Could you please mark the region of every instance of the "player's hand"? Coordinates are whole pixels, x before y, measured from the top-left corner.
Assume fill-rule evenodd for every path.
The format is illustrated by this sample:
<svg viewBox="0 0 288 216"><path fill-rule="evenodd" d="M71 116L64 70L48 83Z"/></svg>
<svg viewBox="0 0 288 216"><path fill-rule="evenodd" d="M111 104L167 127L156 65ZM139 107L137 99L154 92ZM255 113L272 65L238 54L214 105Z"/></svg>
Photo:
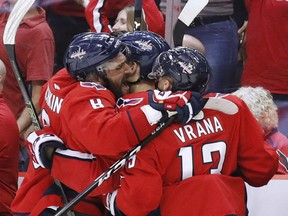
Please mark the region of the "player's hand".
<svg viewBox="0 0 288 216"><path fill-rule="evenodd" d="M191 96L187 103L182 106L177 106L176 110L177 112L177 117L178 121L184 124L185 123L187 123L193 119L198 120L200 120L204 118L204 115L202 111L200 110L202 110L206 102L207 101L203 99L201 94L197 92L191 92ZM199 112L202 112L202 115L198 115L201 113ZM197 119L196 117L197 115Z"/></svg>
<svg viewBox="0 0 288 216"><path fill-rule="evenodd" d="M155 91L148 91L149 99L149 104L152 108L162 112L162 113L166 111L172 112L176 112L178 121L182 123L186 123L188 122L195 116L200 112L204 105L201 100L202 98L201 94L197 92L185 91L179 91L172 93L169 91L165 92L161 92L157 90L153 90Z"/></svg>
<svg viewBox="0 0 288 216"><path fill-rule="evenodd" d="M65 145L64 145L62 140L57 136L53 134L48 134L46 133L38 135L39 134L39 130L37 135L37 133L36 132L32 132L27 138L26 144L28 148L30 157L32 161L34 168L36 169L40 167L50 169L52 164L53 155L56 149L56 148L65 149L66 149Z"/></svg>

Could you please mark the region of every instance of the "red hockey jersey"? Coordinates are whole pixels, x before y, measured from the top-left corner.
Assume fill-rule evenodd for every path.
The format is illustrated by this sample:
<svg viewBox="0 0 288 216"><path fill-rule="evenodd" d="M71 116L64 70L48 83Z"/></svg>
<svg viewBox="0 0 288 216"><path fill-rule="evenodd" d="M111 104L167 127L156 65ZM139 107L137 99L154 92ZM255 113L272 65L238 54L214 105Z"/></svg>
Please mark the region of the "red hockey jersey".
<svg viewBox="0 0 288 216"><path fill-rule="evenodd" d="M98 176L104 172L118 159L122 157L124 153L131 149L128 149L124 152L121 152L115 156L117 152L116 148L114 148L114 155L108 156L96 154L84 154L78 151L57 151L54 155L53 162L51 170L51 175L58 179L70 188L76 191L80 192L87 188L87 186L93 182ZM138 92L140 93L130 94L125 96L117 101L117 109L125 112L129 109L139 107L143 105L148 104L147 92ZM106 180L100 188L98 188L90 193L90 196L95 196L113 191L119 187L119 173L115 173L110 179ZM114 145L122 145L122 140L120 138ZM156 128L155 126L151 126L151 130ZM78 178L78 176L85 176L85 178ZM67 169L67 166L71 167L71 169Z"/></svg>
<svg viewBox="0 0 288 216"><path fill-rule="evenodd" d="M63 69L53 76L53 77L43 89L41 96L40 103L43 109L41 117L44 126L50 126L55 134L59 136L70 149L80 151L84 153L91 153L96 156L96 161L98 155L105 156L105 161L99 162L96 170L89 170L100 174L106 170L121 154L121 152L126 152L141 140L151 133L153 129L147 121L143 112L138 108L133 108L128 111L119 113L115 109L115 97L109 90L98 84L87 82L77 82ZM62 206L61 196L59 196L59 192L53 183L53 179L47 170L39 167L31 162L27 173L12 205L13 212L18 213L31 213L31 215L37 215L48 206ZM74 208L75 210L88 214L99 215L100 211L97 206L98 197L86 197L88 198ZM66 163L64 169L73 172L76 167ZM71 190L67 189L70 198L75 196L75 192ZM91 198L95 204L91 204ZM108 192L103 190L101 193ZM101 161L101 156L98 160Z"/></svg>
<svg viewBox="0 0 288 216"><path fill-rule="evenodd" d="M230 94L221 98L233 102L237 109L235 114L229 115L217 110L203 109L205 116L203 120L181 125L176 123L168 128L157 137L144 149L137 154L135 160L128 163L126 171L122 173L125 178L121 178L121 186L116 197L117 206L125 215L146 215L160 205L161 215L240 215L245 216L245 190L244 181L253 186L261 186L266 184L277 171L278 163L278 156L269 144L264 141L264 135L255 119L244 102Z"/></svg>

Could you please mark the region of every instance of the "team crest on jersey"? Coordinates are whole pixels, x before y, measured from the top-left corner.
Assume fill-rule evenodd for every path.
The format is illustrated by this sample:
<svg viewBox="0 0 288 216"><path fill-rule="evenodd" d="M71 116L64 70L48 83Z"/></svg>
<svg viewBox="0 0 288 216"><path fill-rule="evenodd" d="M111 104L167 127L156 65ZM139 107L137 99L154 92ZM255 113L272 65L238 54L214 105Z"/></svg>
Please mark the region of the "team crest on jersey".
<svg viewBox="0 0 288 216"><path fill-rule="evenodd" d="M77 58L82 59L86 53L86 51L82 49L81 48L79 45L79 49L76 51L72 52L71 56L70 57L74 59Z"/></svg>
<svg viewBox="0 0 288 216"><path fill-rule="evenodd" d="M95 88L97 90L106 90L106 88L100 84L99 83L89 82L80 82L80 84L82 87L91 88Z"/></svg>
<svg viewBox="0 0 288 216"><path fill-rule="evenodd" d="M134 106L140 104L143 100L143 98L138 98L128 99L120 98L118 99L116 104L118 108L128 106Z"/></svg>
<svg viewBox="0 0 288 216"><path fill-rule="evenodd" d="M134 42L139 45L139 47L143 50L152 50L152 45L149 39L148 41L141 40L137 41Z"/></svg>

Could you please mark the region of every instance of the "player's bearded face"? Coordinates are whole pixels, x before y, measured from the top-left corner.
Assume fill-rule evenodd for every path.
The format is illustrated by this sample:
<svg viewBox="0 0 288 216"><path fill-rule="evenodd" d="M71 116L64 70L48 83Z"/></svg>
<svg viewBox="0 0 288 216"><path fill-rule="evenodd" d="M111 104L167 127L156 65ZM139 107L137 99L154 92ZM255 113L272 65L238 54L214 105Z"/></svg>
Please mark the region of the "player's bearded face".
<svg viewBox="0 0 288 216"><path fill-rule="evenodd" d="M106 69L108 69L106 79L107 77L107 88L108 88L113 92L116 97L117 98L121 97L121 96L126 94L129 93L129 87L126 82L127 77L131 76L132 72L130 67L127 63L126 57L121 53L109 63L109 68Z"/></svg>

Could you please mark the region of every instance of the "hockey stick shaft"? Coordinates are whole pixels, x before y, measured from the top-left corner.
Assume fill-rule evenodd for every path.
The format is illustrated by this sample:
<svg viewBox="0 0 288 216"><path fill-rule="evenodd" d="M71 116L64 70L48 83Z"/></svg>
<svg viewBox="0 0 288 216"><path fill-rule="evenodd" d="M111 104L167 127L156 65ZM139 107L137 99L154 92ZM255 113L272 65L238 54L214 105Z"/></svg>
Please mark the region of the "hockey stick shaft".
<svg viewBox="0 0 288 216"><path fill-rule="evenodd" d="M72 208L91 192L93 190L99 186L105 181L110 178L112 174L113 174L123 167L124 167L126 163L131 157L135 155L143 148L153 139L156 137L166 128L172 123L173 123L176 117L176 115L171 116L166 122L161 123L149 136L129 151L120 159L115 162L112 166L93 181L85 190L80 193L57 213L55 216L59 216L64 214Z"/></svg>
<svg viewBox="0 0 288 216"><path fill-rule="evenodd" d="M13 45L5 45L5 47L7 51L11 65L17 80L22 94L27 108L33 124L36 131L41 129L41 126L39 120L37 116L37 113L35 108L30 97L29 98L28 90L25 84L24 83L23 78L16 61L15 50L15 46Z"/></svg>
<svg viewBox="0 0 288 216"><path fill-rule="evenodd" d="M177 46L183 45L182 44L183 38L186 30L191 23L192 23L195 18L207 4L208 4L209 0L188 0L181 12L174 27L173 34L174 45Z"/></svg>
<svg viewBox="0 0 288 216"><path fill-rule="evenodd" d="M178 17L178 19L182 21L186 26L189 26L195 18L207 4L208 4L209 0L188 0L188 1L185 5Z"/></svg>
<svg viewBox="0 0 288 216"><path fill-rule="evenodd" d="M14 73L18 83L25 102L30 116L33 124L36 130L40 130L40 123L37 117L36 111L34 106L29 96L27 87L24 83L23 78L16 61L15 50L15 41L16 33L21 21L29 9L33 4L35 0L19 0L15 5L9 16L4 32L3 37L4 44L7 51L8 56Z"/></svg>
<svg viewBox="0 0 288 216"><path fill-rule="evenodd" d="M142 0L135 0L134 13L134 31L138 31L142 29L141 23L142 15Z"/></svg>
<svg viewBox="0 0 288 216"><path fill-rule="evenodd" d="M41 130L41 125L39 121L37 113L32 101L29 95L29 92L25 83L21 72L17 64L15 52L15 41L16 33L21 21L30 8L33 4L35 0L18 0L14 6L10 14L5 27L3 36L3 40L10 62L14 73L18 83L25 102L27 108L33 124L35 130ZM60 182L56 179L54 179L55 184L58 186L62 194L63 202L68 203L64 190ZM70 211L68 215L73 215Z"/></svg>

